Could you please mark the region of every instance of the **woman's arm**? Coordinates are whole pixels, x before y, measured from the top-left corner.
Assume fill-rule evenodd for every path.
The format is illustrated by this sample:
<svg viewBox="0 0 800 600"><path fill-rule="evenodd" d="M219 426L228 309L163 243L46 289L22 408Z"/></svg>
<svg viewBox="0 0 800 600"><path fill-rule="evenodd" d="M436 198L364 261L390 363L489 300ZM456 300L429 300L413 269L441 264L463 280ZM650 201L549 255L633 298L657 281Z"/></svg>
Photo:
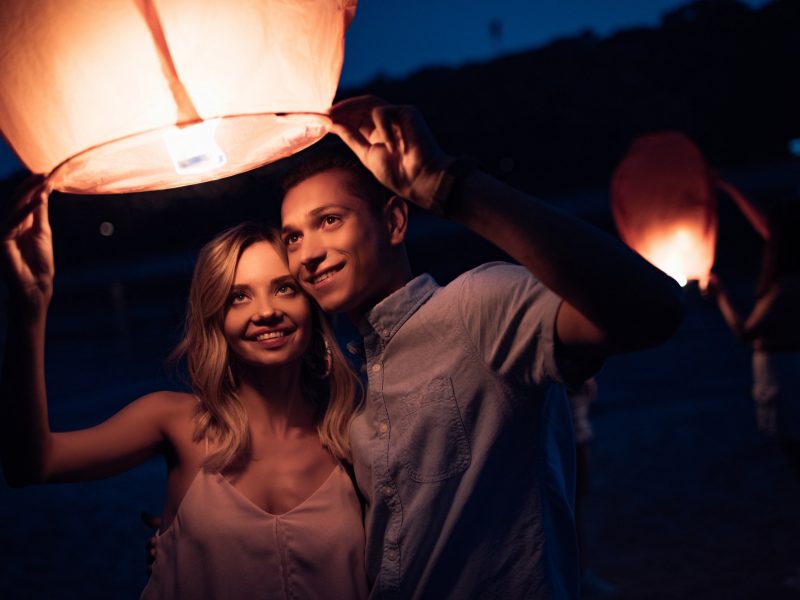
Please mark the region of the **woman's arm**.
<svg viewBox="0 0 800 600"><path fill-rule="evenodd" d="M99 478L120 472L142 461L153 454L164 440L162 424L168 415L169 403L163 401L164 394L155 394L141 398L101 425L89 429L66 433L51 433L48 419L44 356L46 315L51 297L54 272L52 240L47 211L47 195L44 180L37 178L24 183L10 205L13 214L3 221L3 264L8 285L8 325L0 394L0 456L6 480L10 485L19 486L31 483Z"/></svg>
<svg viewBox="0 0 800 600"><path fill-rule="evenodd" d="M730 196L735 203L754 229L764 240L768 240L770 236L768 221L765 214L758 208L743 194L735 187L729 183L721 179L716 179L717 186Z"/></svg>
<svg viewBox="0 0 800 600"><path fill-rule="evenodd" d="M736 337L743 340L746 340L744 320L741 314L732 302L726 288L721 282L716 274L712 272L709 278L709 282L706 291L707 295L713 297L716 301L726 324Z"/></svg>

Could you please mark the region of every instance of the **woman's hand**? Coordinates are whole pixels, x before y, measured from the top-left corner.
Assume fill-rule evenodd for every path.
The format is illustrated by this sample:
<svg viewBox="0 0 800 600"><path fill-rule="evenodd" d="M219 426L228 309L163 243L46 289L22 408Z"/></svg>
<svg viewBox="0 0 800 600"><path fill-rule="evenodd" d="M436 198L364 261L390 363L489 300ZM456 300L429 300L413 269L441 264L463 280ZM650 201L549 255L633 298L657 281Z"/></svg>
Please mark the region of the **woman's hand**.
<svg viewBox="0 0 800 600"><path fill-rule="evenodd" d="M3 219L0 228L3 238L2 259L11 298L16 305L35 312L46 309L51 299L54 273L54 263L51 230L48 215L48 191L45 177L37 175L29 178L17 188L9 205L10 209Z"/></svg>

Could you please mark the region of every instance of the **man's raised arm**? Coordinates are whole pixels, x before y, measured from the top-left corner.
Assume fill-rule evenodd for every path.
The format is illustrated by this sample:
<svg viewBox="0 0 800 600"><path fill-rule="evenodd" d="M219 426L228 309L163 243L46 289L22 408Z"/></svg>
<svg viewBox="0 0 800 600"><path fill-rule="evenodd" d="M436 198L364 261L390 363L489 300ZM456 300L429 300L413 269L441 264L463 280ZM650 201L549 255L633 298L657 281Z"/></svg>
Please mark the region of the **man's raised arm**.
<svg viewBox="0 0 800 600"><path fill-rule="evenodd" d="M381 183L402 197L428 210L460 222L503 250L527 268L548 287L564 299L557 318L557 333L564 350L578 357L601 359L612 354L644 348L663 342L675 331L683 316L682 296L678 284L613 237L522 192L477 169L467 168L440 148L419 112L414 107L390 105L375 97L364 96L339 103L332 108L333 129L350 147Z"/></svg>

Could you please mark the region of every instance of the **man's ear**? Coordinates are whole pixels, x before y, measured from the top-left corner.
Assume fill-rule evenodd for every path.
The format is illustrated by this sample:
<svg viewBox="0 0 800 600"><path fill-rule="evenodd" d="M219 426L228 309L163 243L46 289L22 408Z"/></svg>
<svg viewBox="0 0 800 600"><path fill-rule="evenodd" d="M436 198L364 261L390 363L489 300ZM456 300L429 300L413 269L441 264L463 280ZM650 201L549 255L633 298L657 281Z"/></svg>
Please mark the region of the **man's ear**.
<svg viewBox="0 0 800 600"><path fill-rule="evenodd" d="M408 207L406 201L398 196L394 195L389 199L384 207L384 221L388 229L389 240L391 245L398 245L403 243L406 235L408 224Z"/></svg>

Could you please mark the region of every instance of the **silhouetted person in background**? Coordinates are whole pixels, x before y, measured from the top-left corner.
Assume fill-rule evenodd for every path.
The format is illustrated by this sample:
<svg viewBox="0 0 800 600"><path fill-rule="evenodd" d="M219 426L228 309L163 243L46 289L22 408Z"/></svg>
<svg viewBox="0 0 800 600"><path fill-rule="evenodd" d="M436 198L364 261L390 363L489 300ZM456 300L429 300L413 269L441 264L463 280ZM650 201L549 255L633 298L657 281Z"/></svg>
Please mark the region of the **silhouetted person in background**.
<svg viewBox="0 0 800 600"><path fill-rule="evenodd" d="M752 347L752 395L758 429L777 442L787 458L796 479L800 482L800 201L796 198L780 200L770 208L768 217L746 197L730 186L723 186L755 230L764 240L761 268L755 292L755 301L752 309L746 316L735 306L725 287L716 274L712 273L707 293L715 298L727 325L740 340L750 343ZM800 590L800 566L795 573L784 581L785 587Z"/></svg>
<svg viewBox="0 0 800 600"><path fill-rule="evenodd" d="M715 298L726 323L738 338L752 345L753 396L758 429L777 440L788 459L795 476L800 482L800 203L796 199L779 201L770 209L768 217L741 193L729 188L729 193L755 230L765 241L761 269L755 292L755 304L746 316L735 306L719 277L712 273L707 294Z"/></svg>

